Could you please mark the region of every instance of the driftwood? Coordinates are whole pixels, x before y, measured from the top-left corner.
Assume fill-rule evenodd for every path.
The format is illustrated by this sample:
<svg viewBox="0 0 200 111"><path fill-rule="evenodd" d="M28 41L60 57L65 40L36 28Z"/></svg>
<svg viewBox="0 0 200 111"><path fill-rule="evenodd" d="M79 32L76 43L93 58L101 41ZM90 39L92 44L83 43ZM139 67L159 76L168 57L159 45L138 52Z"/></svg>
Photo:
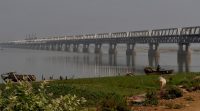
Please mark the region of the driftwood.
<svg viewBox="0 0 200 111"><path fill-rule="evenodd" d="M13 81L14 82L23 81L21 80L30 81L36 81L36 79L35 75L26 75L18 74L15 72L7 72L9 73L1 74L2 79L6 82L9 80Z"/></svg>

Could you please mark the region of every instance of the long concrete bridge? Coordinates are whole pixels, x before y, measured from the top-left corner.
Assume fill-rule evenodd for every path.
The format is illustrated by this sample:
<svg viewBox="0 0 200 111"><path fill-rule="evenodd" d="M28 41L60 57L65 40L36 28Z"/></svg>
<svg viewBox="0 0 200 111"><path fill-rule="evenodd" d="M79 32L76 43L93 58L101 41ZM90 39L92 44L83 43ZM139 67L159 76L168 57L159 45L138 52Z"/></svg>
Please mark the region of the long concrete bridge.
<svg viewBox="0 0 200 111"><path fill-rule="evenodd" d="M63 36L56 37L40 38L28 39L24 40L12 41L5 43L1 43L0 45L1 47L16 48L21 48L32 49L41 50L64 51L71 51L72 48L74 53L80 51L79 46L82 45L82 52L87 53L89 52L89 48L91 44L94 44L95 48L94 49L94 53L99 54L101 53L103 43L104 44L109 44L109 48L108 52L111 56L114 55L114 59L117 52L116 46L119 44L127 44L126 55L129 56L134 56L136 52L135 51L135 45L138 44L149 44L148 56L149 58L149 64L150 66L157 65L159 62L159 55L160 57L159 48L159 44L162 43L177 43L179 47L177 54L178 64L183 64L185 61L187 64L188 58L192 57L189 48L190 50L190 44L193 43L200 43L200 26L196 26L192 27L175 28L161 29L147 30L139 31L119 32L109 33L87 34L83 35Z"/></svg>

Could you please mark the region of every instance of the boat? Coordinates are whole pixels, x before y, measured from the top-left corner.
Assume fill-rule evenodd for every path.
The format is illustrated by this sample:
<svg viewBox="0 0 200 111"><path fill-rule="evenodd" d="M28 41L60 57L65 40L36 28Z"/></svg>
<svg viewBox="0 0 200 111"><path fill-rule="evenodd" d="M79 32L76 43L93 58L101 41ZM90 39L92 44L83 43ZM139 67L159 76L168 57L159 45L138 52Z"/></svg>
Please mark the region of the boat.
<svg viewBox="0 0 200 111"><path fill-rule="evenodd" d="M167 74L171 74L175 71L172 69L167 70L165 69L160 69L158 70L153 67L146 67L145 66L144 71L147 75L155 74L160 75Z"/></svg>
<svg viewBox="0 0 200 111"><path fill-rule="evenodd" d="M6 82L9 80L14 81L12 82L24 81L22 80L27 81L36 81L36 79L35 75L30 75L22 74L18 74L15 72L9 72L7 73L1 74L1 78Z"/></svg>

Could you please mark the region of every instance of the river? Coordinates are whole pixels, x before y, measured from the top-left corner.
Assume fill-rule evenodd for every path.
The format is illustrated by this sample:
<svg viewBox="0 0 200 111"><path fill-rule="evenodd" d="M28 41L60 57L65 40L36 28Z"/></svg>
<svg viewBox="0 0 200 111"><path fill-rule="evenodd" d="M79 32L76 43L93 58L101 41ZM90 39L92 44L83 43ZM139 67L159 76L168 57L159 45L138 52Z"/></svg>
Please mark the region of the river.
<svg viewBox="0 0 200 111"><path fill-rule="evenodd" d="M102 54L98 55L94 54L91 47L91 53L84 53L78 52L80 53L67 52L36 50L20 49L16 49L6 48L0 51L0 72L1 74L6 72L15 71L19 73L30 74L36 74L37 80L41 80L42 76L47 80L51 76L56 79L61 76L65 78L66 76L69 78L78 78L101 77L106 76L121 75L127 72L137 72L137 74L143 74L143 68L148 65L148 45L138 45L136 48L136 55L133 63L129 59L127 64L127 58L125 54L126 48L125 46L118 47L118 51L115 59L112 61L107 52L109 47L105 46ZM177 45L161 45L160 50L160 63L161 67L169 69L173 68L176 72L178 71L177 54ZM200 72L200 51L196 50L192 50L191 61L190 59L189 64L187 67L191 72ZM199 49L195 45L194 48ZM164 46L168 46L167 48Z"/></svg>

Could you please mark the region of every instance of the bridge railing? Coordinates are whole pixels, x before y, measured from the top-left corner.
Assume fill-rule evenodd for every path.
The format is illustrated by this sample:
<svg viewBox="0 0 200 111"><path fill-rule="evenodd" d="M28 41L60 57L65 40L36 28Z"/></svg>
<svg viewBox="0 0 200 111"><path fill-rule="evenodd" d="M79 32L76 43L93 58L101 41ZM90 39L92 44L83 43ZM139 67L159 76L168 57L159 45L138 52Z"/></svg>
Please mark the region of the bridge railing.
<svg viewBox="0 0 200 111"><path fill-rule="evenodd" d="M143 31L132 31L128 32L128 37L145 37L150 36L149 30L145 30Z"/></svg>
<svg viewBox="0 0 200 111"><path fill-rule="evenodd" d="M179 29L177 28L171 28L169 29L160 29L152 30L151 32L151 36L172 36L179 35Z"/></svg>
<svg viewBox="0 0 200 111"><path fill-rule="evenodd" d="M23 44L24 43L41 43L51 41L69 40L75 40L92 39L96 39L113 38L118 38L135 37L155 37L172 36L182 36L195 35L199 35L200 37L200 26L195 26L193 27L189 27L177 28L159 29L151 30L135 31L123 32L105 33L90 34L80 35L76 35L66 36L68 35L63 36L59 36L44 38L39 38L31 40L23 40L13 41L13 43L19 44L19 43Z"/></svg>
<svg viewBox="0 0 200 111"><path fill-rule="evenodd" d="M111 33L111 38L116 38L123 37L127 37L128 36L127 32L114 32L116 33Z"/></svg>
<svg viewBox="0 0 200 111"><path fill-rule="evenodd" d="M110 38L110 33L98 33L100 34L96 34L96 38Z"/></svg>
<svg viewBox="0 0 200 111"><path fill-rule="evenodd" d="M84 34L84 39L92 39L96 38L96 34L86 34L85 36Z"/></svg>
<svg viewBox="0 0 200 111"><path fill-rule="evenodd" d="M200 33L200 26L195 26L197 27L186 27L182 28L180 35L199 35Z"/></svg>

